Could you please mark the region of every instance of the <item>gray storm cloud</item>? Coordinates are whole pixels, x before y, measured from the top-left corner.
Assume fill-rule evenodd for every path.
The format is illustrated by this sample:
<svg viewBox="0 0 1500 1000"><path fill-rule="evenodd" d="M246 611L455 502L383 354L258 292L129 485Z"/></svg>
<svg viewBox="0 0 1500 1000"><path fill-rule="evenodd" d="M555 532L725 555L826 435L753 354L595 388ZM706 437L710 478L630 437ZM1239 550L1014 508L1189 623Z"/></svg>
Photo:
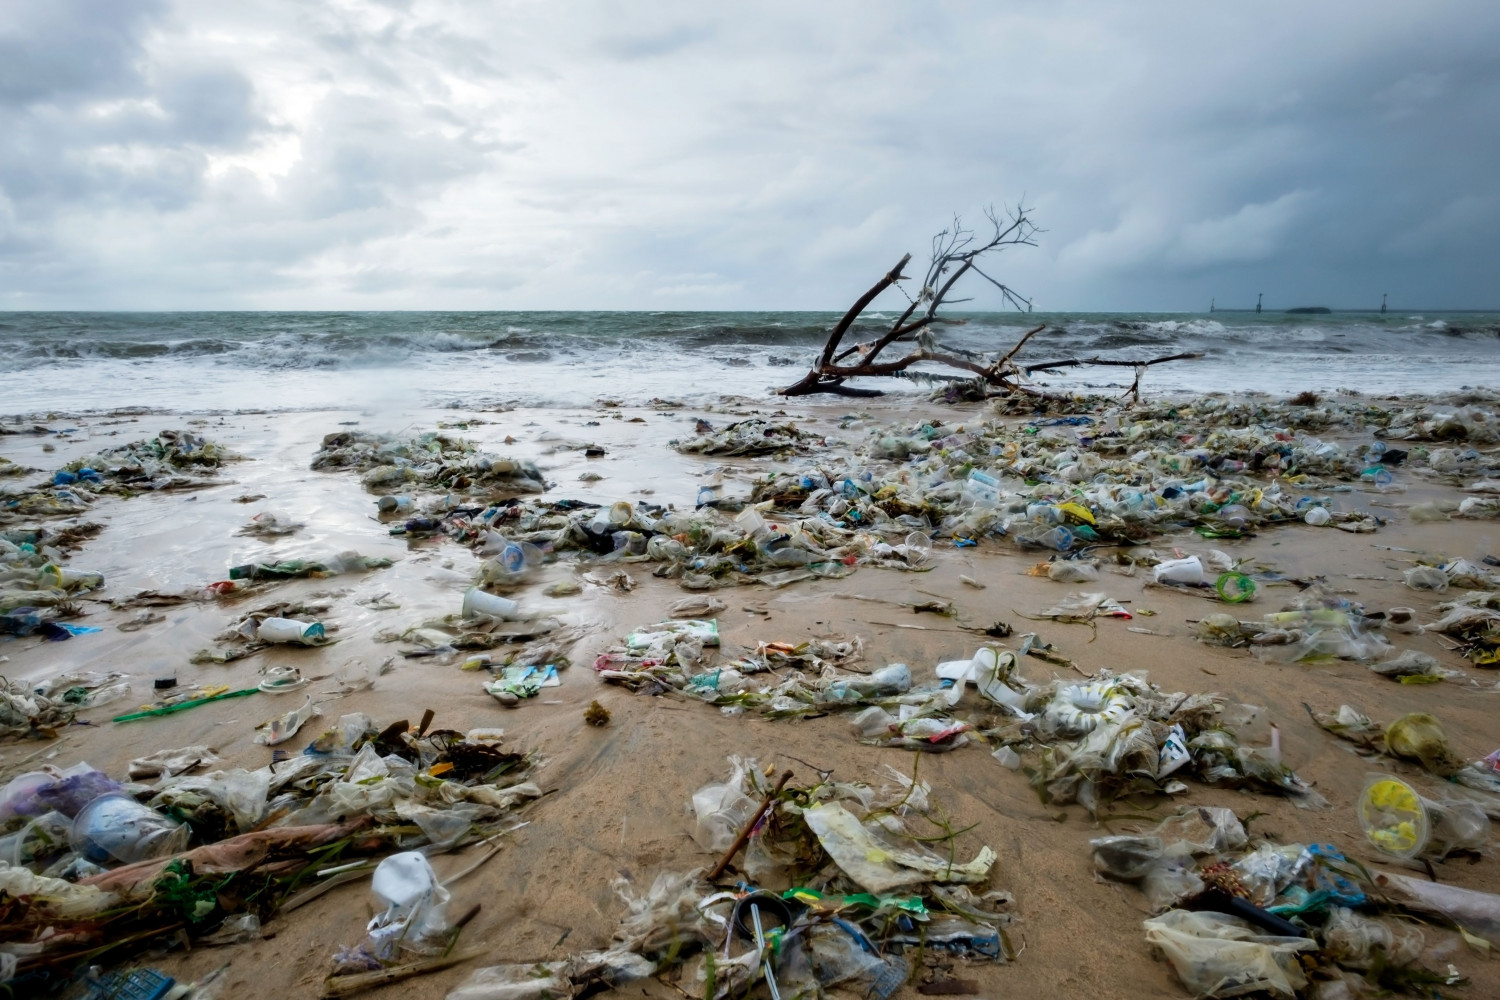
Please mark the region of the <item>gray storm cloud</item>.
<svg viewBox="0 0 1500 1000"><path fill-rule="evenodd" d="M1039 249L1016 251L1001 265L1007 280L1050 309L1189 309L1251 302L1260 290L1280 305L1372 306L1383 291L1409 307L1493 307L1500 212L1500 5L1471 3L1053 4L754 3L688 4L386 2L10 0L0 14L0 308L23 309L182 308L598 308L675 309L840 308L908 249L919 255L949 216L1024 197L1045 229Z"/></svg>

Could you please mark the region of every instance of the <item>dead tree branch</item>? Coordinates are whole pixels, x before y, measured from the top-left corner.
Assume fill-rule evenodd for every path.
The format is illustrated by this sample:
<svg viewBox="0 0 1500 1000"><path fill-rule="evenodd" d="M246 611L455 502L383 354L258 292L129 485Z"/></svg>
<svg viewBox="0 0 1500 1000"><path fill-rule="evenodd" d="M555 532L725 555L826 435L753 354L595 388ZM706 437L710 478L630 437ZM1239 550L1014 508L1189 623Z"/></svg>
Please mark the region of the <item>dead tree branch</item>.
<svg viewBox="0 0 1500 1000"><path fill-rule="evenodd" d="M1030 301L980 267L979 260L1014 246L1035 246L1038 230L1023 206L1002 216L991 208L985 212L991 230L983 240L956 217L951 226L933 237L931 259L918 294L907 294L908 305L883 334L867 342L839 348L861 315L883 291L905 280L904 270L912 257L908 253L887 274L862 295L831 330L815 365L798 381L777 391L786 396L828 393L849 396L881 396L880 390L845 385L849 378L899 376L923 361L970 372L991 387L1024 395L1045 396L1049 395L1023 383L1033 372L1088 365L1130 366L1138 369L1132 391L1138 400L1141 373L1151 365L1201 356L1194 354L1180 354L1143 362L1097 358L1064 360L1037 365L1019 365L1014 359L1030 339L1045 328L1045 323L1028 331L1006 353L990 361L966 351L945 350L937 344L937 325L964 322L939 315L942 305L969 299L950 300L948 295L970 271L1000 291L1003 303L1030 312ZM894 343L915 341L916 349L894 361L879 361L880 354Z"/></svg>

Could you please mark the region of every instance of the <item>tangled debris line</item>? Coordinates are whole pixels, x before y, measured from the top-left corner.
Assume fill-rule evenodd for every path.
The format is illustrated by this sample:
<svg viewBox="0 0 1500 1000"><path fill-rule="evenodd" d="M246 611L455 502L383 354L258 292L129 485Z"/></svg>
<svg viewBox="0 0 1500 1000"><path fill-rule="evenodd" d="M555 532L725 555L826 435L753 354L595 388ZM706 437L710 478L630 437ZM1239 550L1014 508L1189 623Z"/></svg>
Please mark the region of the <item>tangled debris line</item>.
<svg viewBox="0 0 1500 1000"><path fill-rule="evenodd" d="M863 649L857 641L815 640L799 645L763 643L750 655L719 661L717 622L673 619L632 632L623 646L599 655L594 668L602 680L652 695L669 692L716 706L728 716L751 712L773 719L849 713L852 733L867 744L935 752L958 750L976 739L995 748L994 757L1009 767L1022 767L1022 753L1036 755L1027 777L1044 804L1080 803L1094 815L1113 800L1139 795L1179 794L1188 790L1184 777L1217 787L1243 788L1290 797L1301 808L1322 808L1327 803L1281 760L1278 730L1271 726L1269 746L1248 745L1236 731L1257 719L1261 710L1231 703L1221 695L1163 691L1140 675L1099 672L1087 681L1030 682L1020 673L1017 653L999 647L983 646L969 659L938 664L930 680L916 680L907 664L896 663L868 672L857 667ZM1055 662L1055 656L1034 635L1022 636L1021 654ZM979 713L962 714L962 701L971 683L980 695Z"/></svg>

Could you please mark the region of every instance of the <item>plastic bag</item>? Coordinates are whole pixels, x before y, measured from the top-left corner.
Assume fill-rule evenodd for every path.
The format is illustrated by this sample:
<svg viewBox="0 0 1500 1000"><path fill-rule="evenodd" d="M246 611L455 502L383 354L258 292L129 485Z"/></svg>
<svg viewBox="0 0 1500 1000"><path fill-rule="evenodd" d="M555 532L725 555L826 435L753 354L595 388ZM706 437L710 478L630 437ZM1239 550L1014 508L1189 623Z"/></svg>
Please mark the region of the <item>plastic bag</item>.
<svg viewBox="0 0 1500 1000"><path fill-rule="evenodd" d="M440 884L425 855L412 851L389 856L378 863L372 878L372 891L378 905L385 907L368 925L372 953L384 960L395 958L399 949L424 953L440 951L446 943L447 932L446 909L450 894Z"/></svg>
<svg viewBox="0 0 1500 1000"><path fill-rule="evenodd" d="M118 895L91 885L79 885L60 879L37 875L22 867L14 867L0 859L0 895L11 900L26 900L29 906L46 907L46 912L62 920L82 920L114 907L119 899Z"/></svg>
<svg viewBox="0 0 1500 1000"><path fill-rule="evenodd" d="M1441 722L1427 713L1410 713L1395 720L1387 728L1385 734L1386 749L1394 756L1417 761L1428 771L1441 777L1446 777L1463 768L1466 764L1449 746Z"/></svg>
<svg viewBox="0 0 1500 1000"><path fill-rule="evenodd" d="M1449 577L1440 569L1429 566L1417 566L1404 572L1405 583L1408 588L1416 590L1428 590L1438 593L1445 592L1449 586Z"/></svg>
<svg viewBox="0 0 1500 1000"><path fill-rule="evenodd" d="M1262 907L1269 906L1283 889L1292 883L1310 860L1303 846L1299 844L1280 845L1263 843L1257 849L1234 862L1232 868L1242 888L1251 902Z"/></svg>
<svg viewBox="0 0 1500 1000"><path fill-rule="evenodd" d="M1391 966L1403 966L1419 959L1424 945L1424 936L1419 928L1405 921L1371 919L1344 907L1331 907L1323 934L1326 953L1342 966L1359 971L1367 970L1379 963Z"/></svg>
<svg viewBox="0 0 1500 1000"><path fill-rule="evenodd" d="M1210 806L1199 806L1184 811L1163 821L1153 832L1166 846L1168 852L1183 850L1196 854L1213 854L1238 849L1247 843L1247 834L1233 810L1226 807Z"/></svg>
<svg viewBox="0 0 1500 1000"><path fill-rule="evenodd" d="M158 776L164 779L186 772L200 766L210 766L222 762L214 748L204 745L196 745L187 747L158 751L147 756L134 759L130 762L127 773L130 780L137 781Z"/></svg>
<svg viewBox="0 0 1500 1000"><path fill-rule="evenodd" d="M968 864L950 863L949 859L882 842L849 811L837 803L825 803L804 810L804 820L825 850L843 872L868 891L882 894L900 886L929 881L950 882L980 882L986 877L996 858L995 852L986 845Z"/></svg>
<svg viewBox="0 0 1500 1000"><path fill-rule="evenodd" d="M204 792L227 810L234 819L240 833L249 832L261 822L266 810L272 776L268 767L253 771L238 769L219 772L208 776L210 782Z"/></svg>
<svg viewBox="0 0 1500 1000"><path fill-rule="evenodd" d="M897 723L897 719L878 706L871 706L850 718L850 726L858 736L865 739L889 735L893 728Z"/></svg>
<svg viewBox="0 0 1500 1000"><path fill-rule="evenodd" d="M1410 912L1436 916L1462 927L1467 931L1500 946L1500 894L1489 893L1421 879L1390 872L1379 872L1374 875L1375 886Z"/></svg>
<svg viewBox="0 0 1500 1000"><path fill-rule="evenodd" d="M1173 910L1143 922L1147 941L1161 950L1184 985L1197 996L1232 997L1262 990L1289 1000L1308 982L1294 955L1317 947L1312 939L1280 937L1262 934L1238 918L1215 913Z"/></svg>
<svg viewBox="0 0 1500 1000"><path fill-rule="evenodd" d="M1204 889L1204 883L1198 874L1196 864L1189 853L1166 853L1147 870L1141 882L1141 890L1153 912L1160 912L1176 905L1186 898L1196 895Z"/></svg>
<svg viewBox="0 0 1500 1000"><path fill-rule="evenodd" d="M1060 560L1049 563L1047 574L1048 578L1055 582L1074 584L1081 583L1095 582L1099 580L1099 570L1093 563L1070 560Z"/></svg>
<svg viewBox="0 0 1500 1000"><path fill-rule="evenodd" d="M1442 677L1442 667L1437 659L1428 654L1409 649L1387 659L1369 664L1369 668L1374 672L1386 677L1397 678L1422 676L1427 677Z"/></svg>

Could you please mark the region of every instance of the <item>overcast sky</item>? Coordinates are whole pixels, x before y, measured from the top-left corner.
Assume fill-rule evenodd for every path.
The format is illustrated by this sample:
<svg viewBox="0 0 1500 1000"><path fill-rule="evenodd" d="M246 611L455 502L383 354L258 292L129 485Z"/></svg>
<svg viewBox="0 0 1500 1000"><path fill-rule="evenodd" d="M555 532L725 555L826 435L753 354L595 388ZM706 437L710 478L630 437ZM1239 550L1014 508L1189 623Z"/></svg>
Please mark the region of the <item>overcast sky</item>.
<svg viewBox="0 0 1500 1000"><path fill-rule="evenodd" d="M1377 306L1384 291L1401 307L1500 307L1500 3L1391 0L1229 3L911 2L451 2L447 0L4 0L0 5L0 309L422 308L841 309L908 249L923 259L930 235L956 213L980 222L982 206L1025 200L1044 230L1039 247L1011 252L996 270L1044 309L1191 309L1252 304L1262 290L1269 305Z"/></svg>

